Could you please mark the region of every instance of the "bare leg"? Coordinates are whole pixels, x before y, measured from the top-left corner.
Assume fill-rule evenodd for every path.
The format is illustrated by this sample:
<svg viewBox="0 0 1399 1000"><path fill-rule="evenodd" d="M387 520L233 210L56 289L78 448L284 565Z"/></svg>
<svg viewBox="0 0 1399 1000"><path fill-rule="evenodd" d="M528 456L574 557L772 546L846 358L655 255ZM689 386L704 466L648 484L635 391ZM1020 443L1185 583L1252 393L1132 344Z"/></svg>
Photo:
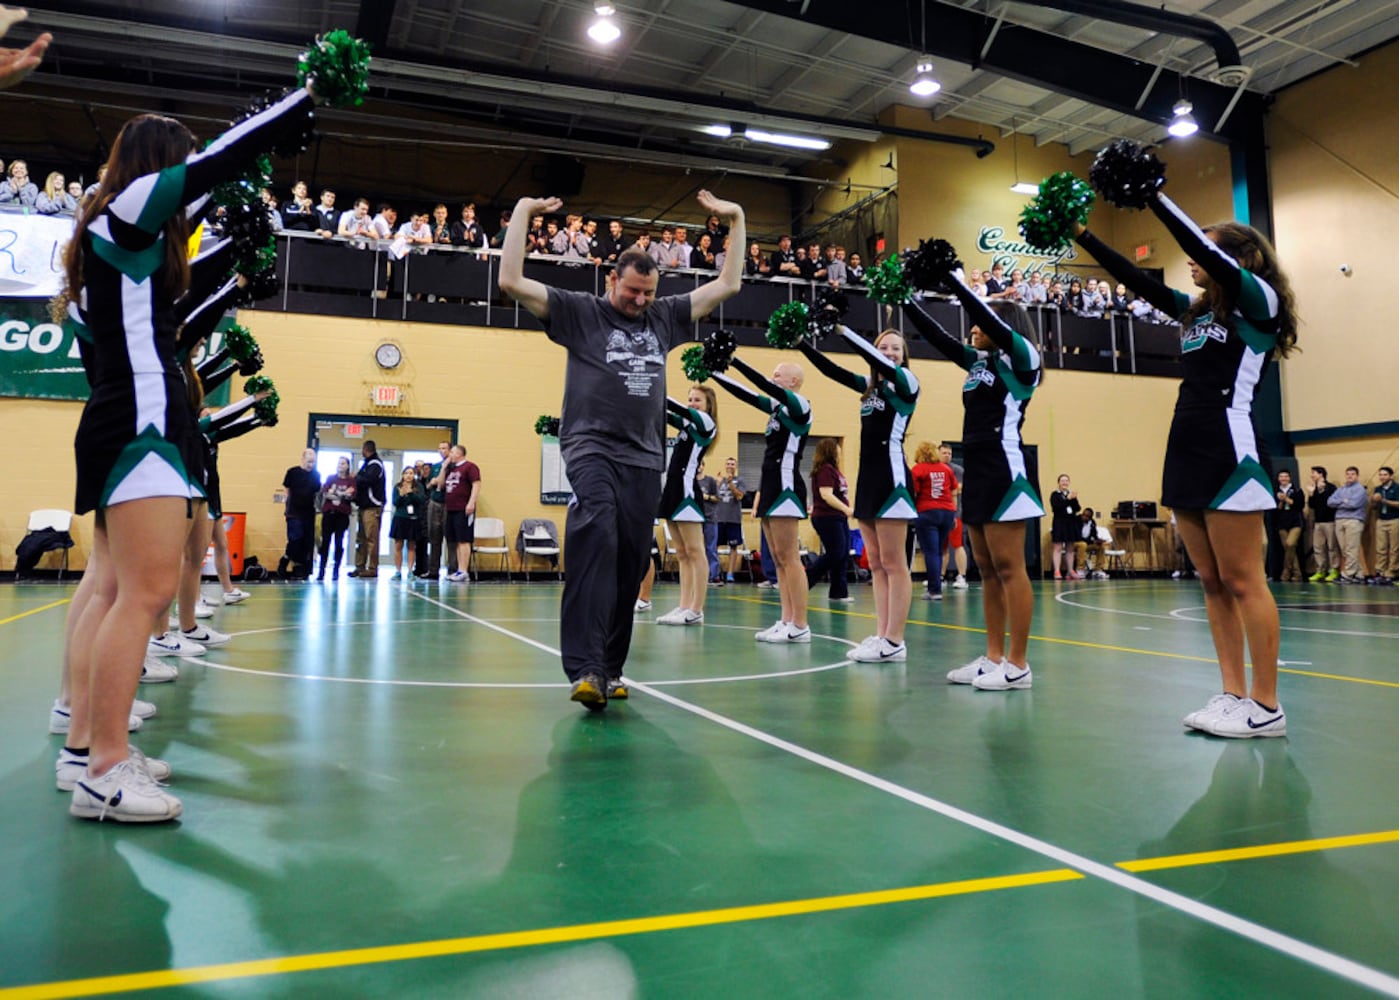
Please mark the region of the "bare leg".
<svg viewBox="0 0 1399 1000"><path fill-rule="evenodd" d="M1064 552L1064 544L1056 541L1052 546L1052 560L1053 572L1056 579L1061 576Z"/></svg>
<svg viewBox="0 0 1399 1000"><path fill-rule="evenodd" d="M702 613L707 595L708 563L703 540L703 524L698 522L679 522L671 521L671 529L677 552L681 589L680 608Z"/></svg>
<svg viewBox="0 0 1399 1000"><path fill-rule="evenodd" d="M207 504L195 503L192 507L192 516L185 542L178 588L178 611L181 630L193 630L196 626L195 610L200 596L200 584L203 562L207 554L212 523L207 516Z"/></svg>
<svg viewBox="0 0 1399 1000"><path fill-rule="evenodd" d="M654 559L648 558L646 572L639 589L638 596L638 600L642 601L649 604L652 598L652 594L655 576L655 563Z"/></svg>
<svg viewBox="0 0 1399 1000"><path fill-rule="evenodd" d="M908 521L879 519L859 521L862 536L866 541L866 549L870 565L876 608L877 634L895 644L903 642L912 591L912 583L909 565L905 557L905 542Z"/></svg>
<svg viewBox="0 0 1399 1000"><path fill-rule="evenodd" d="M1280 638L1280 625L1275 601L1267 585L1264 565L1258 550L1258 540L1263 530L1262 512L1207 511L1203 513L1203 522L1222 588L1232 597L1236 621L1246 638L1252 669L1249 697L1266 706L1277 706L1277 661ZM1238 678L1242 682L1242 651L1240 647ZM1229 678L1224 676L1227 691Z"/></svg>
<svg viewBox="0 0 1399 1000"><path fill-rule="evenodd" d="M61 673L59 702L63 705L72 705L72 675L71 664L78 622L96 590L97 583L96 550L90 556L83 576L70 602L70 607L65 628L65 642Z"/></svg>
<svg viewBox="0 0 1399 1000"><path fill-rule="evenodd" d="M799 520L795 518L764 518L763 524L777 571L782 607L782 620L800 628L807 628L807 610L808 588L805 571L800 561L799 548Z"/></svg>
<svg viewBox="0 0 1399 1000"><path fill-rule="evenodd" d="M963 525L969 536L978 565L982 567L982 588L984 620L986 629L986 657L996 663L1005 658L1006 603L1002 582L994 570L983 527Z"/></svg>
<svg viewBox="0 0 1399 1000"><path fill-rule="evenodd" d="M1203 589L1209 626L1220 667L1224 692L1243 698L1247 693L1247 683L1244 665L1244 634L1240 610L1232 592L1224 585L1203 512L1176 510L1177 531L1195 568Z"/></svg>
<svg viewBox="0 0 1399 1000"><path fill-rule="evenodd" d="M223 594L228 594L234 589L231 578L231 562L223 517L218 517L212 523L212 541L215 550L214 565Z"/></svg>
<svg viewBox="0 0 1399 1000"><path fill-rule="evenodd" d="M1024 556L1025 526L1023 521L989 523L980 527L984 545L990 560L991 572L983 575L984 581L988 576L996 578L1002 606L1003 619L1009 630L1009 647L1004 659L1018 668L1026 668L1028 637L1033 614L1033 593L1027 573ZM975 546L976 529L972 529ZM978 562L982 555L978 549Z"/></svg>
<svg viewBox="0 0 1399 1000"><path fill-rule="evenodd" d="M91 739L91 661L93 645L92 637L115 599L116 580L111 568L104 518L99 510L96 518L93 550L71 610L66 635L65 661L68 689L66 695L70 709L70 727L65 743L72 748L87 748ZM79 598L85 586L89 589L80 603Z"/></svg>

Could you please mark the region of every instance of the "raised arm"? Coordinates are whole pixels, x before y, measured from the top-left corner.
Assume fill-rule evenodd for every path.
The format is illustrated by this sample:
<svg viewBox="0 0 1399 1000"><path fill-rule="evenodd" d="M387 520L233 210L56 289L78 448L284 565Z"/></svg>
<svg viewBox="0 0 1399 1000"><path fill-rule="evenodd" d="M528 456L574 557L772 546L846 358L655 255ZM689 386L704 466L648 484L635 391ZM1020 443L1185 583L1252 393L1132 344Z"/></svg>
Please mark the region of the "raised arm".
<svg viewBox="0 0 1399 1000"><path fill-rule="evenodd" d="M865 377L850 371L834 363L821 352L803 340L798 344L798 348L819 372L836 382L858 393L864 393L868 387L868 381Z"/></svg>
<svg viewBox="0 0 1399 1000"><path fill-rule="evenodd" d="M250 415L227 426L217 430L212 433L210 440L216 443L223 443L243 435L263 425L260 419L255 415Z"/></svg>
<svg viewBox="0 0 1399 1000"><path fill-rule="evenodd" d="M1171 316L1179 315L1183 307L1175 292L1166 285L1142 271L1130 261L1097 238L1095 234L1081 225L1075 225L1075 240L1115 278L1157 309Z"/></svg>
<svg viewBox="0 0 1399 1000"><path fill-rule="evenodd" d="M844 325L840 325L837 330L841 337L869 362L876 372L895 387L901 398L910 400L917 396L918 389L918 380L908 368L894 363L884 356L873 343Z"/></svg>
<svg viewBox="0 0 1399 1000"><path fill-rule="evenodd" d="M715 373L710 376L714 381L735 397L751 406L770 414L774 409L776 405L773 400L754 391L722 373Z"/></svg>
<svg viewBox="0 0 1399 1000"><path fill-rule="evenodd" d="M190 313L181 330L176 344L177 354L189 353L202 340L211 334L219 321L237 302L242 285L246 283L246 279L239 276L229 280L212 296Z"/></svg>
<svg viewBox="0 0 1399 1000"><path fill-rule="evenodd" d="M549 314L547 285L523 276L523 263L526 251L527 222L533 215L557 212L563 205L561 199L523 197L517 203L511 214L511 220L521 220L521 224L508 226L501 250L499 284L502 291L542 322L547 321Z"/></svg>
<svg viewBox="0 0 1399 1000"><path fill-rule="evenodd" d="M206 396L228 381L239 369L238 363L224 365L228 352L222 351L207 361L198 369L201 384ZM218 362L209 368L210 374L206 376L204 372L211 362Z"/></svg>
<svg viewBox="0 0 1399 1000"><path fill-rule="evenodd" d="M210 415L207 419L209 428L214 431L218 431L230 424L254 405L262 398L262 394L248 395L237 402L225 407Z"/></svg>
<svg viewBox="0 0 1399 1000"><path fill-rule="evenodd" d="M1032 370L1039 367L1038 351L1024 335L1010 326L962 281L959 274L948 275L948 281L953 293L967 310L975 324L993 343L997 348L1011 358L1013 369L1017 371Z"/></svg>
<svg viewBox="0 0 1399 1000"><path fill-rule="evenodd" d="M689 294L692 319L697 320L713 311L717 306L740 291L743 268L743 258L738 254L728 254L718 278L700 286ZM737 203L719 199L706 190L701 190L696 198L708 214L718 215L721 221L730 227L731 247L743 247L746 241L746 227L743 209Z"/></svg>
<svg viewBox="0 0 1399 1000"><path fill-rule="evenodd" d="M223 238L190 261L190 284L188 290L175 304L175 316L181 320L185 319L219 289L234 264L234 246L231 238Z"/></svg>
<svg viewBox="0 0 1399 1000"><path fill-rule="evenodd" d="M932 347L946 358L965 369L969 369L976 361L976 352L952 335L917 303L911 301L903 304L903 313L918 332Z"/></svg>

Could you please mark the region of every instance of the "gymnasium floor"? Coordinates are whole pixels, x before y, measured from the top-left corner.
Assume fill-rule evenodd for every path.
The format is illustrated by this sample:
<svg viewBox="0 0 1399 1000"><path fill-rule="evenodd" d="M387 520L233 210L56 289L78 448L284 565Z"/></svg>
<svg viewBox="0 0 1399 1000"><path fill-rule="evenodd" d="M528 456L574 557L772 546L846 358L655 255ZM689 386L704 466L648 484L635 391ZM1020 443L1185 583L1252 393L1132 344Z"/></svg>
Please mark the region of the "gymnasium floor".
<svg viewBox="0 0 1399 1000"><path fill-rule="evenodd" d="M629 668L633 697L593 716L568 701L557 661L557 584L405 585L382 581L260 586L210 624L237 634L231 645L184 663L178 683L142 688L160 708L136 742L172 763L184 820L145 828L73 821L51 777L60 738L45 735L70 585L0 586L0 999L121 993L167 997L854 997L1001 996L1340 997L1399 993L1399 589L1279 586L1289 738L1233 742L1184 733L1178 719L1218 688L1198 586L1161 579L1037 585L1032 691L986 692L946 685L943 672L978 653L979 590L914 604L908 664L858 666L842 658L873 627L870 589L842 607L813 594L810 647L757 647L751 633L776 618L774 595L744 585L711 592L705 628L661 628L640 617ZM675 587L657 586L656 614L672 605Z"/></svg>

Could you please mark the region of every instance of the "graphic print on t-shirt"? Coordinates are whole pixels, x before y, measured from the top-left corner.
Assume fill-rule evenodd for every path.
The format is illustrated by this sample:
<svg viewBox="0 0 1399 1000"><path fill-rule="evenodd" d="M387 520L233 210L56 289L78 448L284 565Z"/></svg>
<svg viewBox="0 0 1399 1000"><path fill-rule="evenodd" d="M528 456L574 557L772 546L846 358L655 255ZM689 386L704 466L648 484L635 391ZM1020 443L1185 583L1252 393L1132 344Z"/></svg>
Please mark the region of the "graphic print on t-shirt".
<svg viewBox="0 0 1399 1000"><path fill-rule="evenodd" d="M608 336L605 360L625 379L628 395L644 398L648 398L656 381L664 377L665 356L654 333L647 327L632 333L614 328Z"/></svg>

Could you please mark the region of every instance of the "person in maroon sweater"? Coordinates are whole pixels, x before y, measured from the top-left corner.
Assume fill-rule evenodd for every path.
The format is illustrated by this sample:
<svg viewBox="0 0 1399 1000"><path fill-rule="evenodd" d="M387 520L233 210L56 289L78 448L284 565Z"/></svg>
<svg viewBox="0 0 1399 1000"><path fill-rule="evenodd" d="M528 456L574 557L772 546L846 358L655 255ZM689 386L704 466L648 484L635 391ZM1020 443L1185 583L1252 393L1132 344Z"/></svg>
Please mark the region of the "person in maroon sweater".
<svg viewBox="0 0 1399 1000"><path fill-rule="evenodd" d="M452 445L448 455L448 464L443 473L445 493L444 505L446 516L445 536L448 543L456 546L458 570L447 578L455 582L467 582L474 535L474 522L481 485L480 471L477 465L467 460L465 447L459 443Z"/></svg>

